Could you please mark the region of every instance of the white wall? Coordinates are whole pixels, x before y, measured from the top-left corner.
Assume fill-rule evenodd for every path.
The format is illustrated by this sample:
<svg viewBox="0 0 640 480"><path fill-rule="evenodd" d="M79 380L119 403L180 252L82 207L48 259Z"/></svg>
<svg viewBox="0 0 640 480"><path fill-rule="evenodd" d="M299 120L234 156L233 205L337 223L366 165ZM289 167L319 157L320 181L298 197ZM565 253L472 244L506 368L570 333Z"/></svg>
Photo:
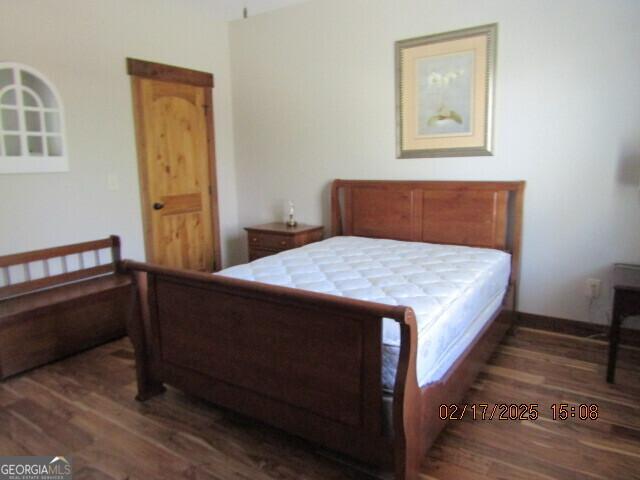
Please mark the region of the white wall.
<svg viewBox="0 0 640 480"><path fill-rule="evenodd" d="M229 20L243 18L243 11L246 6L249 17L272 10L286 7L294 4L303 2L309 0L194 0L205 4L206 8L213 9L217 12L219 17Z"/></svg>
<svg viewBox="0 0 640 480"><path fill-rule="evenodd" d="M285 198L297 202L300 220L329 224L328 184L333 178L527 180L520 310L528 312L604 323L611 263L618 261L640 262L640 36L637 21L640 16L640 2L629 0L318 0L230 24L236 162L241 226L281 217ZM495 121L495 156L475 158L395 159L393 41L494 22L499 22L497 93ZM583 292L586 277L603 278L605 296L590 309Z"/></svg>
<svg viewBox="0 0 640 480"><path fill-rule="evenodd" d="M111 233L121 234L125 256L142 259L144 255L134 131L129 77L126 73L125 57L133 57L212 72L215 77L214 100L217 160L223 251L226 264L241 258L237 217L229 69L228 27L226 22L216 20L213 10L201 1L189 0L0 0L0 60L24 63L42 71L57 87L64 101L70 170L67 174L0 175L0 255L103 237ZM110 191L107 187L108 173L115 173L119 180L119 191Z"/></svg>

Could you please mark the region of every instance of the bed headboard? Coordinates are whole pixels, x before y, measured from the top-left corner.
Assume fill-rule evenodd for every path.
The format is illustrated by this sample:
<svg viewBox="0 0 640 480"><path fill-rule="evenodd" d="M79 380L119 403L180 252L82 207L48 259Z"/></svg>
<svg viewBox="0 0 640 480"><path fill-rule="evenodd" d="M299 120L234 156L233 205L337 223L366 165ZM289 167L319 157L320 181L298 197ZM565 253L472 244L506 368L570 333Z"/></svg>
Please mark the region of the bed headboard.
<svg viewBox="0 0 640 480"><path fill-rule="evenodd" d="M334 180L332 187L332 235L347 235L494 248L510 252L512 256L512 284L517 279L519 272L524 188L525 181L502 182L462 181L394 181Z"/></svg>

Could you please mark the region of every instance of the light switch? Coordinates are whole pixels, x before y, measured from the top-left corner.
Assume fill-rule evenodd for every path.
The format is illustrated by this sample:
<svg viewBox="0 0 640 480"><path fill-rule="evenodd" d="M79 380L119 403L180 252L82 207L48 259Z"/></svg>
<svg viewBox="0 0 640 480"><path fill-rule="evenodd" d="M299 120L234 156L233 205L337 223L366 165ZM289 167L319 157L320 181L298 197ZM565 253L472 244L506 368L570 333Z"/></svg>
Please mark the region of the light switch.
<svg viewBox="0 0 640 480"><path fill-rule="evenodd" d="M113 173L109 173L107 179L108 189L111 191L115 191L119 190L119 185L118 178L117 174Z"/></svg>

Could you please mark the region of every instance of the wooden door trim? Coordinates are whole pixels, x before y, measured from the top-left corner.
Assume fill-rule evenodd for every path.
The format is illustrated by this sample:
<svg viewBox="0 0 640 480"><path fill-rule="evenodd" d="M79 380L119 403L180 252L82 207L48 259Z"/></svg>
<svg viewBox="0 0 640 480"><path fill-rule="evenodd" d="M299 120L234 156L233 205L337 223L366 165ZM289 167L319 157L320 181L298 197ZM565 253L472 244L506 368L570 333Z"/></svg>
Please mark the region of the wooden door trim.
<svg viewBox="0 0 640 480"><path fill-rule="evenodd" d="M145 248L145 257L146 261L151 262L154 260L151 255L153 250L152 229L152 225L150 213L151 205L148 189L149 182L146 161L147 152L144 132L145 132L144 118L142 106L142 95L140 81L139 77L131 76L132 99L137 157L139 184L141 200L143 228L143 233Z"/></svg>
<svg viewBox="0 0 640 480"><path fill-rule="evenodd" d="M207 142L210 162L209 163L210 198L212 223L212 229L214 252L214 272L222 269L220 234L218 203L217 177L215 143L215 137L212 89L205 89L205 103L207 107L205 114L207 126Z"/></svg>
<svg viewBox="0 0 640 480"><path fill-rule="evenodd" d="M127 72L129 75L163 81L187 84L195 86L210 88L214 88L214 78L211 73L188 69L175 66L131 58L127 58Z"/></svg>
<svg viewBox="0 0 640 480"><path fill-rule="evenodd" d="M218 272L222 267L219 216L218 204L215 143L212 90L214 84L212 74L168 65L127 58L127 71L131 78L134 121L142 212L143 227L146 261L152 261L151 254L153 249L152 226L150 215L152 206L148 190L148 181L146 165L147 149L144 137L145 130L140 81L144 79L181 83L204 88L205 115L207 138L207 148L209 160L209 172L211 224L214 249L214 261L213 270Z"/></svg>

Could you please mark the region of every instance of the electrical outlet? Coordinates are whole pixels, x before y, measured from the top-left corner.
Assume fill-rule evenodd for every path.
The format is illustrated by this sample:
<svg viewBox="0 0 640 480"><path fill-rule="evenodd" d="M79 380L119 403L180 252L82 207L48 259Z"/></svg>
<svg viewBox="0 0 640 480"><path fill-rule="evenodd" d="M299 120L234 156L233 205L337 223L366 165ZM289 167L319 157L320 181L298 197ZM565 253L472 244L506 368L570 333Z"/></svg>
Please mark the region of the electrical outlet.
<svg viewBox="0 0 640 480"><path fill-rule="evenodd" d="M594 278L587 278L585 286L585 294L587 298L594 299L599 297L601 292L601 280Z"/></svg>

